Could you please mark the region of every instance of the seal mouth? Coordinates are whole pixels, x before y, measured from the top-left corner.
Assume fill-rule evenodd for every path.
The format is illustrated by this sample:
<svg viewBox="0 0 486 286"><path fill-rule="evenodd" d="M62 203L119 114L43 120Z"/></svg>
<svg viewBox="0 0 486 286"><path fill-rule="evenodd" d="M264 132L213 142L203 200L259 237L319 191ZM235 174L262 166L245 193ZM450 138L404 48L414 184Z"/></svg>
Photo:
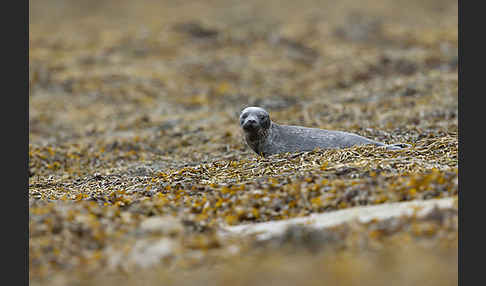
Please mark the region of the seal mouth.
<svg viewBox="0 0 486 286"><path fill-rule="evenodd" d="M246 131L254 131L258 129L259 127L259 126L256 122L252 121L249 121L245 122L242 126L242 128Z"/></svg>

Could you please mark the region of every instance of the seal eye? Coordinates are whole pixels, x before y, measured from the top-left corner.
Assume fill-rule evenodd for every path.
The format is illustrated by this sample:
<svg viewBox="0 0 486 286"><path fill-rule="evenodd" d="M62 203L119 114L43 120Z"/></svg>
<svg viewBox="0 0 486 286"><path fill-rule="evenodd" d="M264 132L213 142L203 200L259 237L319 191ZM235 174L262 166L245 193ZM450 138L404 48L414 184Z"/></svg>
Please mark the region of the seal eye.
<svg viewBox="0 0 486 286"><path fill-rule="evenodd" d="M263 115L259 115L258 117L260 121L263 121L265 118L265 116Z"/></svg>
<svg viewBox="0 0 486 286"><path fill-rule="evenodd" d="M242 119L244 119L249 115L246 113L242 115Z"/></svg>

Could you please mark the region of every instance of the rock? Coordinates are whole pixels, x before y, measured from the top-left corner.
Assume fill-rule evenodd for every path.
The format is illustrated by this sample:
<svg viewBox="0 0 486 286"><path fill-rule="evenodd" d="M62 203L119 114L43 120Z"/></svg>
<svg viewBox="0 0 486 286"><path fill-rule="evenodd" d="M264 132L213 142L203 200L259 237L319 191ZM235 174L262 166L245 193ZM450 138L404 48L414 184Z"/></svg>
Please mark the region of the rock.
<svg viewBox="0 0 486 286"><path fill-rule="evenodd" d="M320 230L325 230L338 225L355 221L362 223L367 223L374 220L384 220L397 217L414 215L417 217L423 217L427 215L432 211L436 211L436 208L441 209L449 209L453 208L454 198L443 198L441 199L419 200L406 202L392 203L388 203L379 205L355 207L347 209L323 213L315 214L305 217L301 217L277 221L272 221L245 225L229 226L225 227L219 234L223 237L230 235L238 236L251 235L256 234L257 240L267 240L285 234L289 226L299 224L303 224L313 229Z"/></svg>

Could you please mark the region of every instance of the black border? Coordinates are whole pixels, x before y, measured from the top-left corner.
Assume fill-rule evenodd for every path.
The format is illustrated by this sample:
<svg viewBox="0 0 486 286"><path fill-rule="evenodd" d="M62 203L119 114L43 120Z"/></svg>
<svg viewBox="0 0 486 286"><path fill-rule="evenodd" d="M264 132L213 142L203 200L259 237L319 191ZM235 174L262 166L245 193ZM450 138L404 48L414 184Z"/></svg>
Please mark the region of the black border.
<svg viewBox="0 0 486 286"><path fill-rule="evenodd" d="M28 260L29 250L29 217L28 184L28 166L29 126L28 122L29 96L29 64L28 60L29 34L29 1L14 1L4 6L1 26L2 30L2 58L3 76L1 93L3 110L2 114L3 130L2 142L3 160L4 170L1 178L8 184L3 184L1 189L2 197L2 242L4 266L1 273L8 274L2 278L7 284L24 285L29 285L29 264Z"/></svg>

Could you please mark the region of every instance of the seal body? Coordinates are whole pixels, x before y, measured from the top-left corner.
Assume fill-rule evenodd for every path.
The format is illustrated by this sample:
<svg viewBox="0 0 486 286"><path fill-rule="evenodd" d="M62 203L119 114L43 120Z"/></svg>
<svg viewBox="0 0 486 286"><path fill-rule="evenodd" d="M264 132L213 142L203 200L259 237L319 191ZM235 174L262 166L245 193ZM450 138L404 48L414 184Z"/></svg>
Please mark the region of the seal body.
<svg viewBox="0 0 486 286"><path fill-rule="evenodd" d="M271 121L268 112L261 108L257 107L248 107L241 112L240 119L240 124L244 132L246 141L250 148L258 154L265 156L281 153L290 152L312 151L316 148L328 149L333 148L345 148L360 145L369 145L382 146L388 149L393 150L401 149L410 145L406 144L395 144L389 145L366 138L356 134L340 131L335 131L297 126L280 125Z"/></svg>

